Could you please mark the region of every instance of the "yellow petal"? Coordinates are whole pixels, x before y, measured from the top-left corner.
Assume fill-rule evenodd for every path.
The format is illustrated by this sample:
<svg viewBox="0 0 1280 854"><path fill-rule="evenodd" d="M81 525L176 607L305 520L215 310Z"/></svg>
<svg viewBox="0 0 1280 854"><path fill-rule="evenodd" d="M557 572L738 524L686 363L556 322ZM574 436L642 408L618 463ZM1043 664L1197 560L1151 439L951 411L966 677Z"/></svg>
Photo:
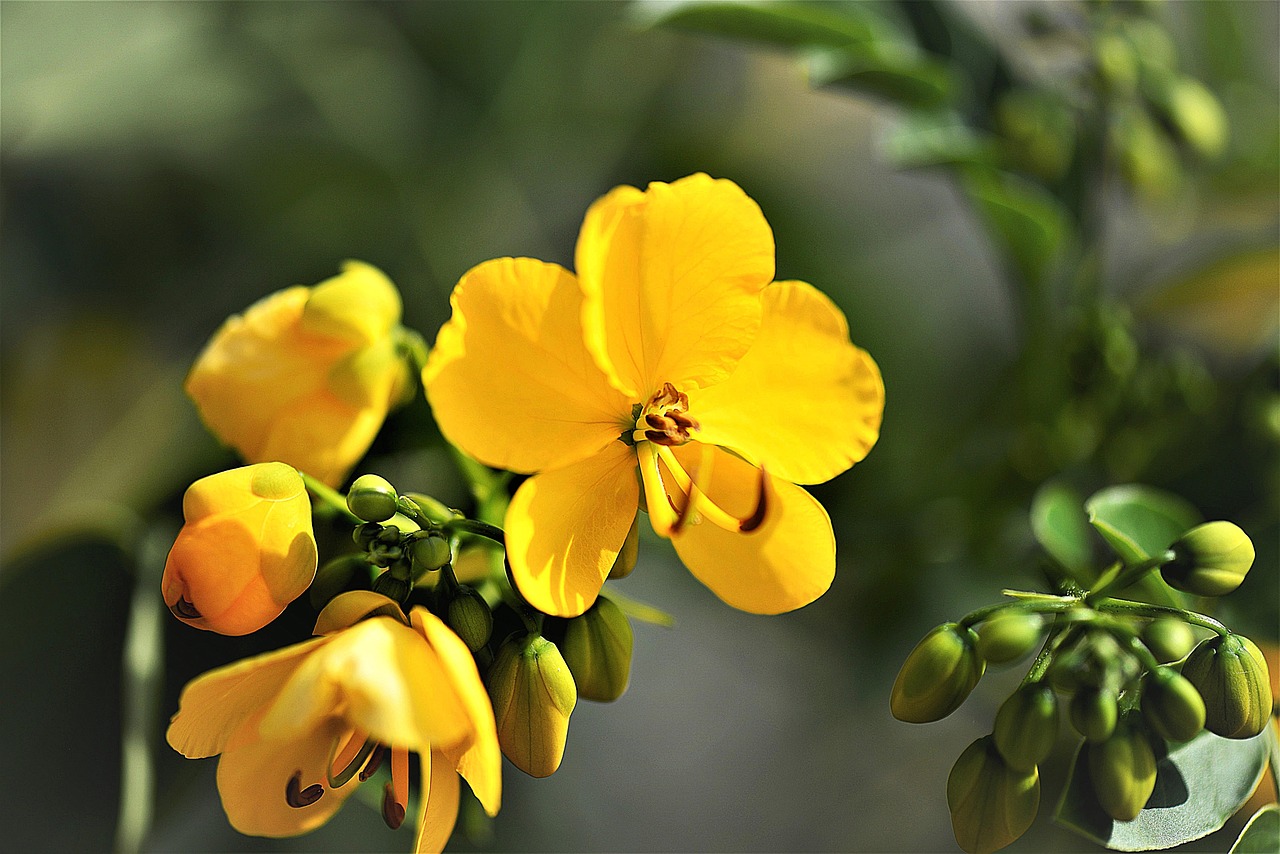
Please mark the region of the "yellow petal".
<svg viewBox="0 0 1280 854"><path fill-rule="evenodd" d="M232 734L249 718L269 704L304 658L328 639L317 638L228 665L203 674L187 684L180 695L178 712L174 715L165 737L174 749L188 758L202 758L222 752Z"/></svg>
<svg viewBox="0 0 1280 854"><path fill-rule="evenodd" d="M308 658L293 672L261 722L264 738L289 739L316 727L327 718L340 714L349 724L367 732L382 743L417 751L427 751L433 743L451 744L466 737L471 725L442 665L417 631L390 617L374 617L326 638L330 642Z"/></svg>
<svg viewBox="0 0 1280 854"><path fill-rule="evenodd" d="M774 269L773 235L758 206L732 182L697 174L669 184L653 182L644 193L631 187L619 187L593 204L586 215L577 244L575 263L584 298L583 326L587 347L615 386L634 400L644 400L668 381L683 391L721 381L749 348L760 324L760 291L772 280Z"/></svg>
<svg viewBox="0 0 1280 854"><path fill-rule="evenodd" d="M350 340L358 344L369 344L384 338L399 323L402 309L401 298L396 288L383 272L369 264L357 261L345 261L340 274L317 285L312 289L301 317L301 327L311 333Z"/></svg>
<svg viewBox="0 0 1280 854"><path fill-rule="evenodd" d="M422 635L439 659L470 720L471 729L470 738L455 745L437 744L433 746L442 750L452 775L454 769L464 777L489 815L497 815L501 801L501 756L492 706L471 654L465 644L440 619L422 607L416 607L410 616L414 628Z"/></svg>
<svg viewBox="0 0 1280 854"><path fill-rule="evenodd" d="M372 615L388 616L407 623L400 606L393 600L382 594L365 590L353 590L338 595L327 604L319 614L313 631L313 635L329 635L347 628Z"/></svg>
<svg viewBox="0 0 1280 854"><path fill-rule="evenodd" d="M729 532L706 521L688 526L671 538L678 554L693 574L730 606L753 613L774 614L796 609L818 598L830 587L835 571L835 539L826 510L802 488L768 474L766 515L762 526L748 533ZM717 449L713 461L713 476L706 492L725 511L741 518L749 517L756 505L760 479L759 470L726 451ZM696 482L700 450L692 444L676 449L676 456Z"/></svg>
<svg viewBox="0 0 1280 854"><path fill-rule="evenodd" d="M633 448L616 441L591 458L533 476L520 485L507 511L505 526L508 559L518 590L531 605L547 614L569 617L583 613L594 601L622 546L637 511L639 490L635 475L636 459Z"/></svg>
<svg viewBox="0 0 1280 854"><path fill-rule="evenodd" d="M337 790L327 786L326 770L334 740L349 738L351 731L330 718L315 728L298 732L293 738L278 740L263 739L258 733L259 721L256 716L242 723L219 760L216 783L230 824L243 834L271 837L293 836L310 831L326 822L356 788L359 782L353 780ZM289 783L296 773L300 790L316 784L323 786L323 794L315 802L303 807L290 806L286 796Z"/></svg>
<svg viewBox="0 0 1280 854"><path fill-rule="evenodd" d="M778 282L765 289L763 323L755 342L729 378L715 386L690 393L690 414L700 422L699 441L731 448L776 475L796 483L819 483L830 479L864 458L878 438L885 394L878 368L869 355L851 343L844 315L824 294L804 282Z"/></svg>
<svg viewBox="0 0 1280 854"><path fill-rule="evenodd" d="M581 297L573 276L561 267L529 259L502 258L479 265L464 275L452 294L453 318L441 329L422 378L438 424L446 438L487 465L526 473L552 468L589 456L618 437L630 424L630 403L613 389L583 346L580 322Z"/></svg>
<svg viewBox="0 0 1280 854"><path fill-rule="evenodd" d="M449 839L456 822L460 798L460 788L457 775L443 755L437 752L420 755L422 786L414 852L420 854L442 852Z"/></svg>

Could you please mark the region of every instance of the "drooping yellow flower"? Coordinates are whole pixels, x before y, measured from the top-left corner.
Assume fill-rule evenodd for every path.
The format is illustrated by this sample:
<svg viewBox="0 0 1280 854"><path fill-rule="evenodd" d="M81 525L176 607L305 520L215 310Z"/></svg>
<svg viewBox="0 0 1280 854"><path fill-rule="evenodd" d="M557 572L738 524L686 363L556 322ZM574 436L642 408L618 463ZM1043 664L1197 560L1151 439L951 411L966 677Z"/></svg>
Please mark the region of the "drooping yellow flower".
<svg viewBox="0 0 1280 854"><path fill-rule="evenodd" d="M440 620L423 608L414 608L407 618L391 599L365 591L340 595L318 616L316 638L206 673L185 686L167 734L169 745L190 759L221 754L217 771L219 792L230 823L242 833L271 837L296 836L326 823L351 793L389 757L392 777L384 792L383 817L394 829L403 821L408 803L410 753L418 753L421 769L415 852L442 850L454 826L459 800L458 774L462 774L490 816L498 812L501 796L501 761L492 708L469 650Z"/></svg>
<svg viewBox="0 0 1280 854"><path fill-rule="evenodd" d="M506 518L507 552L517 586L531 604L549 614L574 617L591 606L623 545L639 506L646 508L655 532L670 539L689 570L728 604L755 613L777 613L803 606L825 592L833 579L835 542L824 508L798 485L827 481L864 457L878 438L884 387L873 359L850 343L845 317L826 296L802 281L774 282L773 235L758 207L733 183L697 174L670 184L617 188L589 208L576 248L577 276L554 264L523 258L488 261L465 274L452 294L452 318L441 330L422 377L437 420L447 439L485 464L532 475L516 492Z"/></svg>
<svg viewBox="0 0 1280 854"><path fill-rule="evenodd" d="M168 556L162 579L162 597L173 614L192 626L228 635L241 635L256 631L279 616L285 607L308 588L317 570L317 548L313 533L311 506L301 475L288 465L272 461L222 472L197 480L183 495L184 523Z"/></svg>
<svg viewBox="0 0 1280 854"><path fill-rule="evenodd" d="M314 287L294 286L255 302L243 315L233 316L216 332L192 368L185 387L210 430L250 462L283 461L335 487L368 449L405 380L405 366L397 354L395 335L401 316L401 297L386 275L370 265L348 260L340 274Z"/></svg>

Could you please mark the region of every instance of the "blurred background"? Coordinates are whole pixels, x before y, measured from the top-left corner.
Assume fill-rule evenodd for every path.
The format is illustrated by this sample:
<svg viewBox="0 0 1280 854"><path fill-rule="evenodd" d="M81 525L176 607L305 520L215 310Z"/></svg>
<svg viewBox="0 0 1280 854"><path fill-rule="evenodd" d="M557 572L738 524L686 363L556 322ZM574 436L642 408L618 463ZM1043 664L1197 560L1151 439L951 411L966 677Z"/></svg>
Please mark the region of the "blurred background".
<svg viewBox="0 0 1280 854"><path fill-rule="evenodd" d="M1276 354L1280 7L1272 3L824 3L771 20L707 18L672 4L583 2L283 3L8 3L0 4L0 480L0 826L13 850L407 851L411 836L385 830L376 808L354 803L316 834L283 841L239 837L224 821L214 782L215 760L184 761L162 741L182 684L208 668L305 637L315 615L303 599L267 630L242 639L193 631L162 613L157 580L191 480L236 463L201 427L180 386L194 355L226 316L287 285L318 283L354 257L386 270L405 296L405 322L433 340L459 275L486 258L521 254L568 265L586 207L614 185L669 181L699 170L734 180L759 202L776 233L778 277L812 281L848 313L853 340L878 359L888 390L882 441L865 462L815 492L831 512L840 546L831 593L801 612L769 619L733 612L693 580L661 541L645 543L638 570L617 589L674 615L674 628L637 624L631 689L615 704L578 704L562 769L541 781L506 766L503 812L490 826L465 814L453 844L463 851L954 851L944 786L953 758L986 728L1019 674L994 672L957 714L926 728L890 717L887 693L902 658L930 627L1045 578L1026 514L1034 493L1052 478L1085 496L1109 484L1142 482L1183 495L1208 519L1230 518L1253 536L1259 560L1240 594L1224 599L1218 615L1265 645L1277 641L1280 397ZM361 470L462 505L466 491L420 401L394 414ZM1089 845L1049 821L1071 746L1064 742L1046 772L1040 819L1012 850L1081 850Z"/></svg>

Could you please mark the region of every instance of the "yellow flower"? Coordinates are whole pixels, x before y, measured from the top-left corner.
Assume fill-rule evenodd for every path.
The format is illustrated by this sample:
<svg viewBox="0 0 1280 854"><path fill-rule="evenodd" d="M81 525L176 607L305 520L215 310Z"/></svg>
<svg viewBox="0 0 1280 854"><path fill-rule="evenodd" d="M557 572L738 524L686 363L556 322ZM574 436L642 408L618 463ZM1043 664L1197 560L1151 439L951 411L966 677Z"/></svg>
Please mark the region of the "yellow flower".
<svg viewBox="0 0 1280 854"><path fill-rule="evenodd" d="M185 491L183 506L185 522L167 559L162 580L163 599L174 615L193 626L229 635L252 633L273 620L312 583L317 567L317 549L313 533L310 500L299 472L284 464L273 461L225 471L198 480Z"/></svg>
<svg viewBox="0 0 1280 854"><path fill-rule="evenodd" d="M670 184L617 188L589 208L576 248L577 276L556 265L525 258L488 261L465 274L452 294L453 317L441 330L422 377L437 420L447 439L485 464L532 475L516 492L506 518L507 550L516 584L529 603L549 614L574 617L590 607L626 539L638 506L646 508L656 533L670 538L688 569L727 603L749 612L776 613L803 606L826 591L834 575L834 538L827 512L799 485L826 481L865 456L878 437L884 390L874 361L850 343L845 318L829 299L803 282L774 282L773 234L756 204L733 183L698 174Z"/></svg>
<svg viewBox="0 0 1280 854"><path fill-rule="evenodd" d="M416 851L442 851L455 823L459 799L458 773L464 777L490 816L498 812L501 794L501 760L491 705L469 650L439 619L421 607L412 610L407 620L394 601L362 590L337 597L318 617L316 638L206 673L185 686L167 734L169 745L190 759L221 754L217 771L218 789L230 823L242 833L272 837L295 836L326 822L352 792L389 756L392 777L384 792L383 816L393 829L403 821L408 801L410 752L418 753L421 769Z"/></svg>
<svg viewBox="0 0 1280 854"><path fill-rule="evenodd" d="M405 379L405 365L397 353L395 335L401 316L401 296L384 274L370 265L348 260L341 274L312 288L297 286L272 294L223 324L198 358L185 384L209 430L251 462L283 461L335 487L372 443Z"/></svg>

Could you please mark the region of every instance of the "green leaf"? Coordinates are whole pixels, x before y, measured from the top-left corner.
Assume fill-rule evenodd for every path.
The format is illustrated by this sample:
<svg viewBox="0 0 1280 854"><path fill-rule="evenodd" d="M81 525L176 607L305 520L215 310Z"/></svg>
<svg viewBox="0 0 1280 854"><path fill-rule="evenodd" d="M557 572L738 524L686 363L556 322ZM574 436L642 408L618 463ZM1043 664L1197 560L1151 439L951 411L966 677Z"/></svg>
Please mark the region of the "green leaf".
<svg viewBox="0 0 1280 854"><path fill-rule="evenodd" d="M1273 854L1280 849L1280 804L1272 803L1261 807L1251 818L1230 850L1229 854Z"/></svg>
<svg viewBox="0 0 1280 854"><path fill-rule="evenodd" d="M1034 537L1049 555L1081 583L1091 582L1096 574L1092 566L1092 537L1089 521L1082 507L1082 500L1074 490L1059 482L1049 481L1039 489L1033 499L1030 514L1030 522Z"/></svg>
<svg viewBox="0 0 1280 854"><path fill-rule="evenodd" d="M1154 488L1132 484L1106 488L1094 494L1085 503L1088 520L1111 546L1126 564L1134 564L1163 553L1179 536L1202 520L1198 511L1181 497Z"/></svg>
<svg viewBox="0 0 1280 854"><path fill-rule="evenodd" d="M1219 829L1247 801L1261 778L1268 758L1265 734L1246 740L1225 739L1203 730L1196 738L1175 747L1158 761L1155 789L1145 808L1131 822L1116 822L1100 807L1089 776L1087 750L1078 751L1054 820L1111 850L1132 851L1168 848L1200 838Z"/></svg>
<svg viewBox="0 0 1280 854"><path fill-rule="evenodd" d="M854 8L817 5L770 3L690 2L661 8L648 24L755 41L786 47L818 45L834 46L871 42L877 35L872 17Z"/></svg>
<svg viewBox="0 0 1280 854"><path fill-rule="evenodd" d="M948 65L934 59L915 56L914 51L903 49L901 44L872 42L868 45L854 44L836 48L818 49L810 52L807 59L809 81L814 87L833 84L841 85L911 107L933 107L945 102L955 89Z"/></svg>
<svg viewBox="0 0 1280 854"><path fill-rule="evenodd" d="M1058 255L1067 230L1066 216L1060 204L1042 187L1007 173L985 170L971 170L963 184L978 211L999 242L999 247L1022 277L1029 283L1038 283L1044 280Z"/></svg>
<svg viewBox="0 0 1280 854"><path fill-rule="evenodd" d="M982 138L960 119L951 113L932 111L913 111L905 114L902 122L888 133L881 144L887 159L896 167L905 169L955 165L988 163L993 156L992 148L988 140Z"/></svg>

